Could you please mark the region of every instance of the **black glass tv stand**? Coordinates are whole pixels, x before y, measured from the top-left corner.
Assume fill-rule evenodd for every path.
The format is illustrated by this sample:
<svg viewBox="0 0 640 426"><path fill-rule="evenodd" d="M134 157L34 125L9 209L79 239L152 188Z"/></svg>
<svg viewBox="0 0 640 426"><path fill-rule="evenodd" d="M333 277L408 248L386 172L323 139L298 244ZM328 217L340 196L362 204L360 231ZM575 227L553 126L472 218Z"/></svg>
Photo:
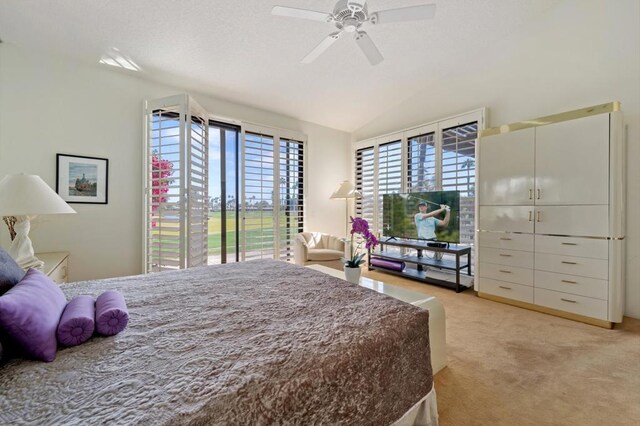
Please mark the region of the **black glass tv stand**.
<svg viewBox="0 0 640 426"><path fill-rule="evenodd" d="M446 247L434 247L426 245L431 241L412 240L396 238L383 240L384 236L379 243L380 251L368 251L368 270L376 270L431 284L453 289L458 293L470 288L461 284L460 279L461 271L466 269L466 275L471 276L471 247L467 245L450 244ZM404 262L406 266L402 271L371 265L371 260L375 258L399 262ZM429 268L455 271L455 282L435 277L429 275ZM385 251L385 246L391 246L414 250L416 253L402 254ZM456 260L425 256L424 251L454 255Z"/></svg>

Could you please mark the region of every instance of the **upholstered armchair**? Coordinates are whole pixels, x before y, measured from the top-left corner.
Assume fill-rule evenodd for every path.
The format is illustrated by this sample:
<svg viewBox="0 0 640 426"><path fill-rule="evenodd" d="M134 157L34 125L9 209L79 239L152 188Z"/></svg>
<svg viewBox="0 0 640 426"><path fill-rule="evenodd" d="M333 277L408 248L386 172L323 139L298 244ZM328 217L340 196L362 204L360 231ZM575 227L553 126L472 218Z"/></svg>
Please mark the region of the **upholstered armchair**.
<svg viewBox="0 0 640 426"><path fill-rule="evenodd" d="M345 243L338 237L332 235L316 232L304 232L298 234L294 242L294 259L296 264L302 266L310 264L322 264L339 269L343 269L340 259L344 257Z"/></svg>

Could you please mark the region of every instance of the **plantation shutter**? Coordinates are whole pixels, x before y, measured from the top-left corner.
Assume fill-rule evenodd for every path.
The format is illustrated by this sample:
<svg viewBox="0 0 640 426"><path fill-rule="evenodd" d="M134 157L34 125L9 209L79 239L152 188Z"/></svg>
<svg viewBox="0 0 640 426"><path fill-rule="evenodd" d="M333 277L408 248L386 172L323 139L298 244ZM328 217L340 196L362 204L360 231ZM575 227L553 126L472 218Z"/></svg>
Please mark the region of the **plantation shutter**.
<svg viewBox="0 0 640 426"><path fill-rule="evenodd" d="M355 180L356 190L360 192L361 196L356 199L356 215L365 219L371 224L373 224L374 216L374 190L375 176L374 147L368 147L356 151L355 168Z"/></svg>
<svg viewBox="0 0 640 426"><path fill-rule="evenodd" d="M304 226L303 204L304 198L304 143L299 141L281 138L279 154L279 186L280 234L279 243L280 247L279 254L281 260L291 260L293 256L293 244L298 233L303 232Z"/></svg>
<svg viewBox="0 0 640 426"><path fill-rule="evenodd" d="M379 145L378 150L378 210L379 218L377 226L378 230L382 231L384 221L383 214L383 194L401 193L402 189L402 140L390 142Z"/></svg>
<svg viewBox="0 0 640 426"><path fill-rule="evenodd" d="M408 138L407 143L408 147L407 174L407 188L408 192L423 192L434 191L437 187L436 161L435 132L416 136Z"/></svg>
<svg viewBox="0 0 640 426"><path fill-rule="evenodd" d="M441 188L443 191L454 190L460 191L460 242L464 244L473 244L474 239L475 201L475 151L478 129L477 122L446 128L442 132L442 184Z"/></svg>
<svg viewBox="0 0 640 426"><path fill-rule="evenodd" d="M243 220L242 224L243 244L243 260L258 258L274 258L274 229L275 225L274 206L275 195L274 180L275 176L274 159L274 137L270 135L246 132L243 139L243 185L242 190L243 206Z"/></svg>
<svg viewBox="0 0 640 426"><path fill-rule="evenodd" d="M185 94L145 102L144 174L145 188L145 201L144 272L152 272L180 269L207 264L207 184L208 129L206 113Z"/></svg>

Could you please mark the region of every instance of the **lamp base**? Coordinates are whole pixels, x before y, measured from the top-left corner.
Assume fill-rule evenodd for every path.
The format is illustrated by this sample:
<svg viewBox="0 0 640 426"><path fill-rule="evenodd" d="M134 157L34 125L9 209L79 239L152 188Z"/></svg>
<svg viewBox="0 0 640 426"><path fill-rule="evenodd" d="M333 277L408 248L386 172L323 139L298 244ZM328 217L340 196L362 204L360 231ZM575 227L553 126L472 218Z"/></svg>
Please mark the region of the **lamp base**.
<svg viewBox="0 0 640 426"><path fill-rule="evenodd" d="M30 228L30 220L34 217L26 216L15 216L16 221L14 225L15 237L8 251L10 255L20 267L26 270L30 268L39 269L43 268L44 262L35 257L32 243L28 236Z"/></svg>

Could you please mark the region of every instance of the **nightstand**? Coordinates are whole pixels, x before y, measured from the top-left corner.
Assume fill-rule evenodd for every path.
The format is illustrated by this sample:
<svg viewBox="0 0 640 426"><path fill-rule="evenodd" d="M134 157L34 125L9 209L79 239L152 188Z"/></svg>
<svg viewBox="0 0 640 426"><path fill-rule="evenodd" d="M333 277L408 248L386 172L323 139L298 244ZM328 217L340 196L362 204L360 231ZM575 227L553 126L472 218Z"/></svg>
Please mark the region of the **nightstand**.
<svg viewBox="0 0 640 426"><path fill-rule="evenodd" d="M69 252L48 252L46 253L36 253L36 257L43 261L44 265L41 270L57 284L67 283L68 277L68 264Z"/></svg>

